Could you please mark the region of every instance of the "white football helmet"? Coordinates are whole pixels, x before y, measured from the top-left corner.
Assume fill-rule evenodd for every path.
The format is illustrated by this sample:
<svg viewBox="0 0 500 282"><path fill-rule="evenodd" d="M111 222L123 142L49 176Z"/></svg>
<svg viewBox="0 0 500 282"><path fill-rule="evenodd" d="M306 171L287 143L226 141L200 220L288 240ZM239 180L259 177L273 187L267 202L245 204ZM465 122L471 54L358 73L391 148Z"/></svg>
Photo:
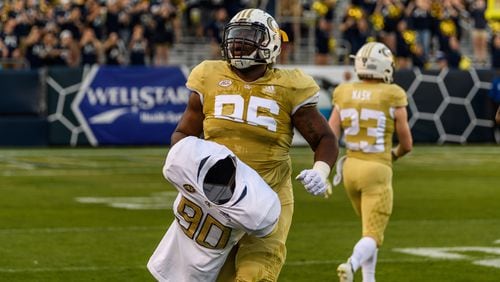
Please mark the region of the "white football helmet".
<svg viewBox="0 0 500 282"><path fill-rule="evenodd" d="M223 58L233 66L239 69L244 69L253 65L264 64L274 64L281 51L281 33L278 25L275 19L269 14L259 9L245 9L236 14L226 26L224 30L223 41L221 46Z"/></svg>
<svg viewBox="0 0 500 282"><path fill-rule="evenodd" d="M355 56L350 55L355 61L354 63L355 71L360 79L380 79L387 83L393 83L394 65L394 61L393 54L387 46L378 42L369 42L362 46L356 54Z"/></svg>

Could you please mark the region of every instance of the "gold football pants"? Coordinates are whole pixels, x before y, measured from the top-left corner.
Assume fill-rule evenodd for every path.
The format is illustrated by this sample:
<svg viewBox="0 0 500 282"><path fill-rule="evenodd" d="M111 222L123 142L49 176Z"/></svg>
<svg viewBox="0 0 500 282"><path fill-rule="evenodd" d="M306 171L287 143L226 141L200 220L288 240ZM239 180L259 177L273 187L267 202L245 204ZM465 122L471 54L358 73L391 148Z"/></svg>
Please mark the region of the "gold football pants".
<svg viewBox="0 0 500 282"><path fill-rule="evenodd" d="M280 272L286 257L286 248L285 244L292 220L293 210L293 203L281 205L281 212L277 226L271 234L265 237L260 238L246 234L232 250L227 259L221 271L217 280L221 282L236 281L264 281L272 282L277 281Z"/></svg>
<svg viewBox="0 0 500 282"><path fill-rule="evenodd" d="M392 176L392 168L384 164L378 162L362 160L350 157L345 160L343 171L343 177L344 187L356 213L361 216L362 224L362 235L371 237L375 239L379 247L382 245L384 238L384 232L387 226L392 211L393 203Z"/></svg>

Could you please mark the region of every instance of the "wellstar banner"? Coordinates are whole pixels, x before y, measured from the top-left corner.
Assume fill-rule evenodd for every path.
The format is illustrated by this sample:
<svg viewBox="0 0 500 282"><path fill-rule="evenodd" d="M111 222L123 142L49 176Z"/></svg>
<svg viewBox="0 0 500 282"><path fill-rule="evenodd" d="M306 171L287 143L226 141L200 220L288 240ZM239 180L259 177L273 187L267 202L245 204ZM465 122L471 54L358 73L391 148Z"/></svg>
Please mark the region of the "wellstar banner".
<svg viewBox="0 0 500 282"><path fill-rule="evenodd" d="M123 68L119 67L99 67L95 66L86 76L71 106L87 137L93 146L102 145L136 145L169 144L171 136L187 104L190 91L185 87L187 70L179 67L166 67L158 68L136 67Z"/></svg>

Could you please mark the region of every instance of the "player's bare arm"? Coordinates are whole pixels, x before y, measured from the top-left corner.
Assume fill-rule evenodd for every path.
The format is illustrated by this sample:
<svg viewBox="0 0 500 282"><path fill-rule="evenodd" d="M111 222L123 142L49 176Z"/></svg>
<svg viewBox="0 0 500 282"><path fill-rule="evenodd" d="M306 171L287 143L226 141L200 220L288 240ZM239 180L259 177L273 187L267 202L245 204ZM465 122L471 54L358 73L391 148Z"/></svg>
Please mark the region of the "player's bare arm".
<svg viewBox="0 0 500 282"><path fill-rule="evenodd" d="M407 111L405 107L398 107L395 111L395 130L399 141L399 145L394 149L393 154L394 157L399 158L407 154L412 150L413 142L411 133L407 119Z"/></svg>
<svg viewBox="0 0 500 282"><path fill-rule="evenodd" d="M340 119L340 114L339 110L337 106L335 106L332 111L331 115L328 122L330 127L334 133L337 139L340 139L341 132Z"/></svg>
<svg viewBox="0 0 500 282"><path fill-rule="evenodd" d="M314 152L314 164L312 168L304 170L296 177L304 186L307 191L315 196L322 195L328 197L331 193L331 185L328 179L331 170L338 156L338 145L336 137L329 127L325 118L320 114L315 105L305 105L298 109L292 117L292 123L307 141Z"/></svg>
<svg viewBox="0 0 500 282"><path fill-rule="evenodd" d="M338 144L337 139L328 124L325 118L320 114L315 105L305 105L296 111L296 112L292 117L293 126L298 130L308 143L314 152L314 161L322 161L327 163L332 168L338 156Z"/></svg>
<svg viewBox="0 0 500 282"><path fill-rule="evenodd" d="M174 132L171 137L171 145L173 145L183 138L187 136L200 136L203 131L203 122L204 116L202 108L202 104L198 93L192 92L188 101L188 104L185 111L182 116Z"/></svg>

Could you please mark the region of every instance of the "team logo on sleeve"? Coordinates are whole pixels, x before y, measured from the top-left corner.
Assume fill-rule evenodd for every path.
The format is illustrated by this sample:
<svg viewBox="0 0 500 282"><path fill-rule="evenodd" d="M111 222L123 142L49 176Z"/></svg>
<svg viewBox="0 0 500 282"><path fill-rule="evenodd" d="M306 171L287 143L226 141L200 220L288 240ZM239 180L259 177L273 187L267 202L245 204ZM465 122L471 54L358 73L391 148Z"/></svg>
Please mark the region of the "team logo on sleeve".
<svg viewBox="0 0 500 282"><path fill-rule="evenodd" d="M187 192L191 193L195 193L195 189L192 185L188 184L184 184L183 187Z"/></svg>
<svg viewBox="0 0 500 282"><path fill-rule="evenodd" d="M227 87L231 85L232 85L232 81L227 79L226 80L222 80L219 82L219 86L223 87Z"/></svg>

